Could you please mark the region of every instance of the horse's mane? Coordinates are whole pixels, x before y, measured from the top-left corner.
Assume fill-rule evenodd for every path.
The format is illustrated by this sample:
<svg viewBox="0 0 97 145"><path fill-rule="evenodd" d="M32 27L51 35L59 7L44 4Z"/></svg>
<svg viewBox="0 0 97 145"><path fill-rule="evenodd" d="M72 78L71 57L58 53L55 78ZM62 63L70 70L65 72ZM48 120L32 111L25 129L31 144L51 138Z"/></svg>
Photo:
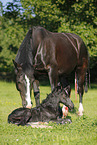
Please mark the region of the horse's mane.
<svg viewBox="0 0 97 145"><path fill-rule="evenodd" d="M30 63L32 66L32 58L31 60L32 56L32 49L30 44L30 40L32 32L32 31L30 28L24 39L18 51L17 55L15 59L15 63L16 62L20 64L23 63L21 64Z"/></svg>
<svg viewBox="0 0 97 145"><path fill-rule="evenodd" d="M26 46L28 42L31 37L32 32L31 28L30 28L25 37L21 45L20 46L19 50L21 51L25 46L25 44Z"/></svg>
<svg viewBox="0 0 97 145"><path fill-rule="evenodd" d="M15 60L16 63L21 64L22 63L23 64L28 63L32 65L33 65L32 62L33 55L32 57L33 52L33 48L31 47L35 44L31 44L33 43L32 40L33 42L32 33L33 35L34 31L36 36L38 31L40 33L41 41L44 37L45 39L45 36L49 34L49 31L42 27L38 26L35 27L34 25L32 28L30 28L23 41L21 44L20 48L19 49L16 57Z"/></svg>

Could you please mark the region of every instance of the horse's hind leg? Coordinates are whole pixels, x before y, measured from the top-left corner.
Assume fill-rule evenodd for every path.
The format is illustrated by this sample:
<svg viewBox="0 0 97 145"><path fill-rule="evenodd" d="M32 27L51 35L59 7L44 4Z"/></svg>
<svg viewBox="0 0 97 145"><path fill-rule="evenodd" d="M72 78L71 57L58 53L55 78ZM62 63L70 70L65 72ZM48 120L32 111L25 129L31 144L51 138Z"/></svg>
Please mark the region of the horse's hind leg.
<svg viewBox="0 0 97 145"><path fill-rule="evenodd" d="M81 116L83 115L83 107L82 103L83 99L84 87L85 76L87 69L87 61L85 60L83 60L83 65L77 68L78 80L78 87L79 101L79 110L78 115Z"/></svg>
<svg viewBox="0 0 97 145"><path fill-rule="evenodd" d="M48 74L51 86L51 90L54 90L55 86L56 87L58 83L58 75L57 71L58 73L57 66L55 65L52 66L54 67L50 67L49 65Z"/></svg>

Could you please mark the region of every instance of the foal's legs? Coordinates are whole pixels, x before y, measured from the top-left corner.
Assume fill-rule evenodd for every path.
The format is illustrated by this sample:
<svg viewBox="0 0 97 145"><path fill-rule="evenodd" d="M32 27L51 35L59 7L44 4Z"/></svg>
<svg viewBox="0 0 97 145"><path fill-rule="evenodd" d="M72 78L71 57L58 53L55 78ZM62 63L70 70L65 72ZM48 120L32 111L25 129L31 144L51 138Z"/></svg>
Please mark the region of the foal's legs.
<svg viewBox="0 0 97 145"><path fill-rule="evenodd" d="M36 103L36 106L39 106L40 104L40 96L39 85L39 81L35 80L33 83L33 87L34 95Z"/></svg>
<svg viewBox="0 0 97 145"><path fill-rule="evenodd" d="M78 115L81 116L83 115L83 108L82 101L83 101L82 98L83 100L84 87L85 76L87 68L87 64L86 61L83 61L83 65L77 68L78 80L78 87L79 101L79 110Z"/></svg>

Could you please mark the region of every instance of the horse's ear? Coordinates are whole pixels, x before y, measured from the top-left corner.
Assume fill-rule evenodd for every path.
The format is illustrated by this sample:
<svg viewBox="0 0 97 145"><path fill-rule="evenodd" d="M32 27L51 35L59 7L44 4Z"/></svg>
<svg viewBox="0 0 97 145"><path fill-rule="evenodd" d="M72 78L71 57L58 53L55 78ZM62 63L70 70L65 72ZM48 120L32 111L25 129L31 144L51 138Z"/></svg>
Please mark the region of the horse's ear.
<svg viewBox="0 0 97 145"><path fill-rule="evenodd" d="M13 60L12 60L15 68L17 68L17 63Z"/></svg>
<svg viewBox="0 0 97 145"><path fill-rule="evenodd" d="M15 71L16 75L18 71L22 70L22 64L20 64L16 63L13 59L13 63L15 68Z"/></svg>

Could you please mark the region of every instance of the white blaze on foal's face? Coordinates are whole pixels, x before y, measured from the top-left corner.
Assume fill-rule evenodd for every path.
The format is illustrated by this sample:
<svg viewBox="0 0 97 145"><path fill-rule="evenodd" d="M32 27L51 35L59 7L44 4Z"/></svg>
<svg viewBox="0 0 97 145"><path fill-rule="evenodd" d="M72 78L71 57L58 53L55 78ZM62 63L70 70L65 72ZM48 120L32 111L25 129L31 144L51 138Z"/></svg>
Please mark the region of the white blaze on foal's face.
<svg viewBox="0 0 97 145"><path fill-rule="evenodd" d="M25 98L27 102L27 104L26 108L31 108L32 104L31 104L30 91L30 82L29 78L25 75L26 85L26 98Z"/></svg>

